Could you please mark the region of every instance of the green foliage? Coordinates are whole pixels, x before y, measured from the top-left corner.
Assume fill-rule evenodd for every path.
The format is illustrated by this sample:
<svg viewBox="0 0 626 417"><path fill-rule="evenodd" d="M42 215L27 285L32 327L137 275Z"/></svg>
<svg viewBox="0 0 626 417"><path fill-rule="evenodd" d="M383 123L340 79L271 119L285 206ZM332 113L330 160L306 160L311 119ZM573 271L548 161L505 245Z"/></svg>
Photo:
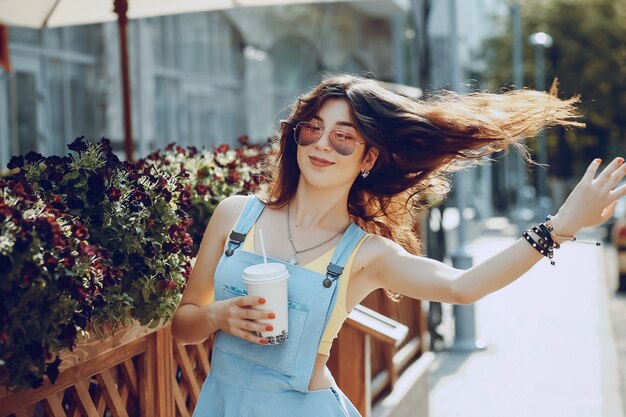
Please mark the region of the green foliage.
<svg viewBox="0 0 626 417"><path fill-rule="evenodd" d="M211 151L186 150L172 145L135 164L120 161L113 153L109 141L103 138L99 144L86 143L81 136L68 146L74 155L45 157L34 152L11 158L8 168L16 171L0 179L0 331L0 384L12 387L40 387L46 377L55 383L63 351L72 350L80 340L93 334L102 340L107 332L136 321L153 328L171 319L182 296L203 231L218 202L230 194L254 192L258 187L260 147L247 146L231 150L225 145ZM197 240L195 249L190 230Z"/></svg>
<svg viewBox="0 0 626 417"><path fill-rule="evenodd" d="M522 2L523 58L525 85L532 87L534 83L534 50L528 43L528 38L531 33L542 31L551 35L555 43L546 52L546 85L550 86L554 77L559 79L559 95L567 97L577 94L582 96L581 110L588 128L570 132L555 129L548 135L549 159L550 165L571 164L574 158L577 165L568 171L581 172L591 158L598 157L608 159L625 153L624 138L626 131L626 73L626 3L612 0L528 0ZM487 78L492 89L512 84L512 35L510 18L495 22L503 28L502 36L489 40L486 44L486 53L489 64ZM533 140L528 142L531 148L536 146Z"/></svg>

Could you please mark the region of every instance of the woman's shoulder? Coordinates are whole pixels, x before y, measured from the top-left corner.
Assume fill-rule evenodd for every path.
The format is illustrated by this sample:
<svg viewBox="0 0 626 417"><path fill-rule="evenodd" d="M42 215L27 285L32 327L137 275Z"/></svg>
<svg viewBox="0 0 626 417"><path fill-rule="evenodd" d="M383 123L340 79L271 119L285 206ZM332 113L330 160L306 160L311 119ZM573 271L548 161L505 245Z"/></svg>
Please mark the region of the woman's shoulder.
<svg viewBox="0 0 626 417"><path fill-rule="evenodd" d="M385 256L400 253L405 250L401 246L392 240L376 234L368 233L367 234L364 241L360 247L354 261L359 270L368 269L375 263L380 261Z"/></svg>
<svg viewBox="0 0 626 417"><path fill-rule="evenodd" d="M226 198L219 202L212 215L211 220L221 225L226 229L230 230L241 213L245 205L249 198L249 196L241 195L234 195Z"/></svg>

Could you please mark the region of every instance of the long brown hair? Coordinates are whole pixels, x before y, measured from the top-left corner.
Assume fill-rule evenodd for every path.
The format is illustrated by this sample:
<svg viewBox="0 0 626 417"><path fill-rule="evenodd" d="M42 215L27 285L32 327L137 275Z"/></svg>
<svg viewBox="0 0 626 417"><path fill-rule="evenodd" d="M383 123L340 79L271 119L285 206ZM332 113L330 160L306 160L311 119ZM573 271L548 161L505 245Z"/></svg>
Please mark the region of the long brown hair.
<svg viewBox="0 0 626 417"><path fill-rule="evenodd" d="M481 162L480 158L512 146L518 149L529 163L533 164L528 148L521 140L535 135L544 127L556 125L579 126L584 125L574 120L577 116L575 109L578 97L562 100L556 98L556 82L549 93L527 90L519 90L498 94L478 92L465 95L443 92L426 100L413 100L389 91L376 81L352 75L340 75L326 78L316 87L299 97L292 107L290 114L271 141L272 147L265 168L266 192L264 197L271 207L281 208L295 195L300 173L296 157L297 145L293 139L293 129L298 122L310 120L328 98L342 98L349 104L352 122L366 142L366 151L374 146L380 152L368 178L357 177L349 193L348 210L354 221L365 230L393 240L415 255L421 254L421 245L414 232L414 211L428 207L428 200L444 198L450 190L449 175L453 172Z"/></svg>

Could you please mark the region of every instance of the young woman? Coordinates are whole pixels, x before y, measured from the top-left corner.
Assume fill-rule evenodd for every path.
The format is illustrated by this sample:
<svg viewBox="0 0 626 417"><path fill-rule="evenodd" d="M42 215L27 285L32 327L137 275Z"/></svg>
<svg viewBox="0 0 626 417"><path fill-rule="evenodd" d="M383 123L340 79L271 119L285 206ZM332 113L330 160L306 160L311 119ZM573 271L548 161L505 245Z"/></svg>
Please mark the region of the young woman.
<svg viewBox="0 0 626 417"><path fill-rule="evenodd" d="M550 94L526 90L500 94L477 93L464 96L446 95L437 100L415 101L396 95L373 80L347 75L326 78L319 86L299 98L273 143L275 152L267 167L267 189L261 196L231 196L220 203L208 225L192 273L171 327L179 343L199 344L215 333L211 372L205 382L193 416L199 417L286 416L360 416L325 367L332 342L350 311L372 291L382 288L390 295L468 305L514 281L545 256L552 258L554 249L585 227L600 225L612 215L617 200L626 194L626 187L613 189L626 173L623 157L615 159L597 175L601 161L595 159L556 216L529 230L509 248L466 271L420 256L419 243L412 231L412 212L427 193L444 195L450 190L446 175L490 153L514 146L529 154L520 140L550 125L574 126L576 98L563 101ZM273 261L287 265L289 272L289 336L287 342L271 346L256 333L270 328L258 321L276 316L258 308L265 300L247 294L241 277L244 267L262 262L258 230L263 229L265 249Z"/></svg>

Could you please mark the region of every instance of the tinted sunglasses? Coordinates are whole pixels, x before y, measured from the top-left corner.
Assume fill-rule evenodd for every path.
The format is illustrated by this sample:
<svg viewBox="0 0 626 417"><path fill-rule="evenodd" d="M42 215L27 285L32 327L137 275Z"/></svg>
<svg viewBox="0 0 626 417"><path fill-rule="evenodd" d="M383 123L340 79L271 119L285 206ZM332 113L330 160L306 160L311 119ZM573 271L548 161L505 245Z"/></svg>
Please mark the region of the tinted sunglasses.
<svg viewBox="0 0 626 417"><path fill-rule="evenodd" d="M346 156L353 154L356 149L356 146L364 144L364 142L358 142L355 134L349 131L338 129L334 129L329 132L329 141L330 145L335 151L341 155ZM324 132L324 127L318 124L309 122L299 122L294 129L294 138L297 144L301 146L308 146L313 144L319 140Z"/></svg>

